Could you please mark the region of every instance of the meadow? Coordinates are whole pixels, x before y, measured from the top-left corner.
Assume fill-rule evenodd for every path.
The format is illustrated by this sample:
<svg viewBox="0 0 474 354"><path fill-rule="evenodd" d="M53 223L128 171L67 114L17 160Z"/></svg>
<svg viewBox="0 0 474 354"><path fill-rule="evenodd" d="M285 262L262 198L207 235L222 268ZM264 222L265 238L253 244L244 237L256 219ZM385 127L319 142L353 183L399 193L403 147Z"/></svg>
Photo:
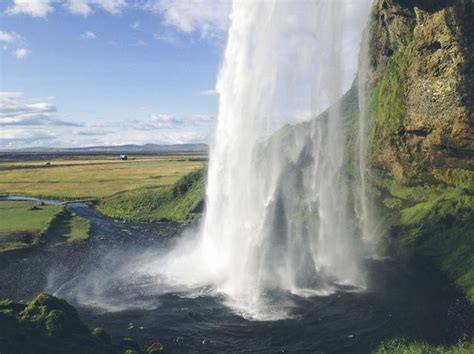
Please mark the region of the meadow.
<svg viewBox="0 0 474 354"><path fill-rule="evenodd" d="M127 220L152 221L164 220L187 221L195 215L204 196L203 185L203 168L206 163L206 156L197 154L185 154L169 156L138 156L122 160L114 156L77 156L38 158L34 157L22 158L5 158L0 161L0 195L16 195L53 198L67 200L94 198L98 209L106 215ZM56 243L66 243L88 239L90 225L88 221L76 215L62 205L40 205L36 202L24 201L0 201L0 252L32 247L39 244L43 238Z"/></svg>
<svg viewBox="0 0 474 354"><path fill-rule="evenodd" d="M30 248L38 245L42 241L54 241L56 243L73 242L87 239L90 226L89 222L65 209L63 205L39 205L35 202L25 201L0 201L0 253Z"/></svg>
<svg viewBox="0 0 474 354"><path fill-rule="evenodd" d="M199 155L176 155L172 156L136 156L123 161L115 156L82 156L18 160L20 159L8 159L0 160L0 194L21 195L49 197L61 199L92 198L99 198L111 196L117 193L142 188L154 188L172 185L181 177L195 170L203 167L205 163L205 156Z"/></svg>

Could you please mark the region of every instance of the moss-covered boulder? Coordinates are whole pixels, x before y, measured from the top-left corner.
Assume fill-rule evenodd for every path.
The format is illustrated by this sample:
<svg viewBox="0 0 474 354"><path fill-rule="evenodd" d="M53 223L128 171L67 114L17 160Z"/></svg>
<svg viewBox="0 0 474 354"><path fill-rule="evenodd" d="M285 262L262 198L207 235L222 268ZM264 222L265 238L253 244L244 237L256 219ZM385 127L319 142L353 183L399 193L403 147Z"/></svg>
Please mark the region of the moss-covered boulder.
<svg viewBox="0 0 474 354"><path fill-rule="evenodd" d="M111 344L111 338L103 329L98 328L91 332L80 319L76 310L64 300L55 297L41 292L32 302L17 302L10 300L0 300L0 353L36 353L100 353L108 354L123 353L132 347L129 343L133 343L134 352L141 353L139 345L130 339L127 343Z"/></svg>
<svg viewBox="0 0 474 354"><path fill-rule="evenodd" d="M403 338L401 339L393 339L383 342L374 352L374 354L448 354L469 354L474 352L474 342L460 342L453 346L449 347L432 345L422 342L409 342Z"/></svg>

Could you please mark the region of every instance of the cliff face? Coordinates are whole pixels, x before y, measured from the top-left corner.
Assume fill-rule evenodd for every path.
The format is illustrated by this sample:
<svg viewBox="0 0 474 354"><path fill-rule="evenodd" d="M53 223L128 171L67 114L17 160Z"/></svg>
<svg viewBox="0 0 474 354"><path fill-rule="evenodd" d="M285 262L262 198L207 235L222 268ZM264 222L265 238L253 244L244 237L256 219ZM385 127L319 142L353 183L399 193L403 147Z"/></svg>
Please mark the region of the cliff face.
<svg viewBox="0 0 474 354"><path fill-rule="evenodd" d="M350 189L356 192L359 172L359 127L367 127L365 168L367 185L365 189L372 203L372 227L385 226L386 232L381 238L381 247L388 246L395 253L425 261L445 272L452 281L464 290L469 300L474 304L474 20L474 2L459 0L374 0L367 31L368 55L367 65L361 66L358 81L366 83L367 112L359 113L359 90L356 84L336 104L345 120L344 129L347 138L345 156L347 174L344 179ZM292 127L285 127L271 138L283 140L283 146L293 147L298 141L304 144L300 158L287 169L291 172L305 170L304 150L311 151L314 138L311 133L315 128L315 120ZM354 210L360 196L354 193ZM326 113L319 116L319 120L329 119ZM379 235L384 232L370 230Z"/></svg>
<svg viewBox="0 0 474 354"><path fill-rule="evenodd" d="M467 295L470 301L474 303L474 23L474 5L472 1L386 0L375 0L368 31L369 54L367 82L369 107L366 118L370 127L368 146L368 170L375 187L381 193L377 201L388 218L389 233L398 252L426 259L444 271Z"/></svg>
<svg viewBox="0 0 474 354"><path fill-rule="evenodd" d="M370 140L372 165L389 173L397 181L402 183L425 182L441 182L454 186L472 188L474 184L473 162L474 152L474 23L474 7L472 2L454 1L439 1L375 0L369 26L369 44L370 48L369 63L370 113L372 126Z"/></svg>

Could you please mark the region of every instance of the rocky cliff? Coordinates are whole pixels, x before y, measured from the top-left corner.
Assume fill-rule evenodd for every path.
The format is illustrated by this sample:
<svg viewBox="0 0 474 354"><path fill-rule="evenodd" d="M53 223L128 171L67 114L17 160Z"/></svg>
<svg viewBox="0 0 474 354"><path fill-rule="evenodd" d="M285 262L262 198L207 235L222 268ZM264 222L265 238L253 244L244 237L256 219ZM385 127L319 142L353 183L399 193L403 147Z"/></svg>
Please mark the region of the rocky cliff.
<svg viewBox="0 0 474 354"><path fill-rule="evenodd" d="M441 1L375 0L368 27L368 58L366 79L368 110L362 118L367 120L368 129L367 168L377 197L375 202L384 207L390 237L399 252L427 260L448 274L453 281L465 291L470 301L474 301L474 73L474 4L470 1Z"/></svg>
<svg viewBox="0 0 474 354"><path fill-rule="evenodd" d="M369 102L373 124L370 139L372 165L387 172L400 183L427 182L441 182L453 186L472 188L474 184L473 162L474 152L474 39L474 4L469 1L441 1L375 0L369 24L369 81L370 93Z"/></svg>

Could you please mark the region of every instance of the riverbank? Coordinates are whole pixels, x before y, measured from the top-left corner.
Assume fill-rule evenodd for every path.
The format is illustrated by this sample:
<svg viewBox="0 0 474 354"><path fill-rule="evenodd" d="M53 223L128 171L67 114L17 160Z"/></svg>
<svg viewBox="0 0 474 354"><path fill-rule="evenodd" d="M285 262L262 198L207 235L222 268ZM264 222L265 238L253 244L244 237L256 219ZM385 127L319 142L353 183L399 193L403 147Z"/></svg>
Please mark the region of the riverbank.
<svg viewBox="0 0 474 354"><path fill-rule="evenodd" d="M62 205L54 204L47 205L44 203L32 201L14 201L0 200L0 254L9 255L20 252L25 252L42 244L54 242L55 243L67 243L87 240L90 226L89 222L67 209Z"/></svg>
<svg viewBox="0 0 474 354"><path fill-rule="evenodd" d="M139 221L146 222L161 221L186 222L192 222L198 219L204 208L205 188L206 169L202 168L192 172L180 178L177 182L170 186L159 188L143 188L131 191L120 193L108 198L103 198L96 204L96 208L105 215L129 221Z"/></svg>

